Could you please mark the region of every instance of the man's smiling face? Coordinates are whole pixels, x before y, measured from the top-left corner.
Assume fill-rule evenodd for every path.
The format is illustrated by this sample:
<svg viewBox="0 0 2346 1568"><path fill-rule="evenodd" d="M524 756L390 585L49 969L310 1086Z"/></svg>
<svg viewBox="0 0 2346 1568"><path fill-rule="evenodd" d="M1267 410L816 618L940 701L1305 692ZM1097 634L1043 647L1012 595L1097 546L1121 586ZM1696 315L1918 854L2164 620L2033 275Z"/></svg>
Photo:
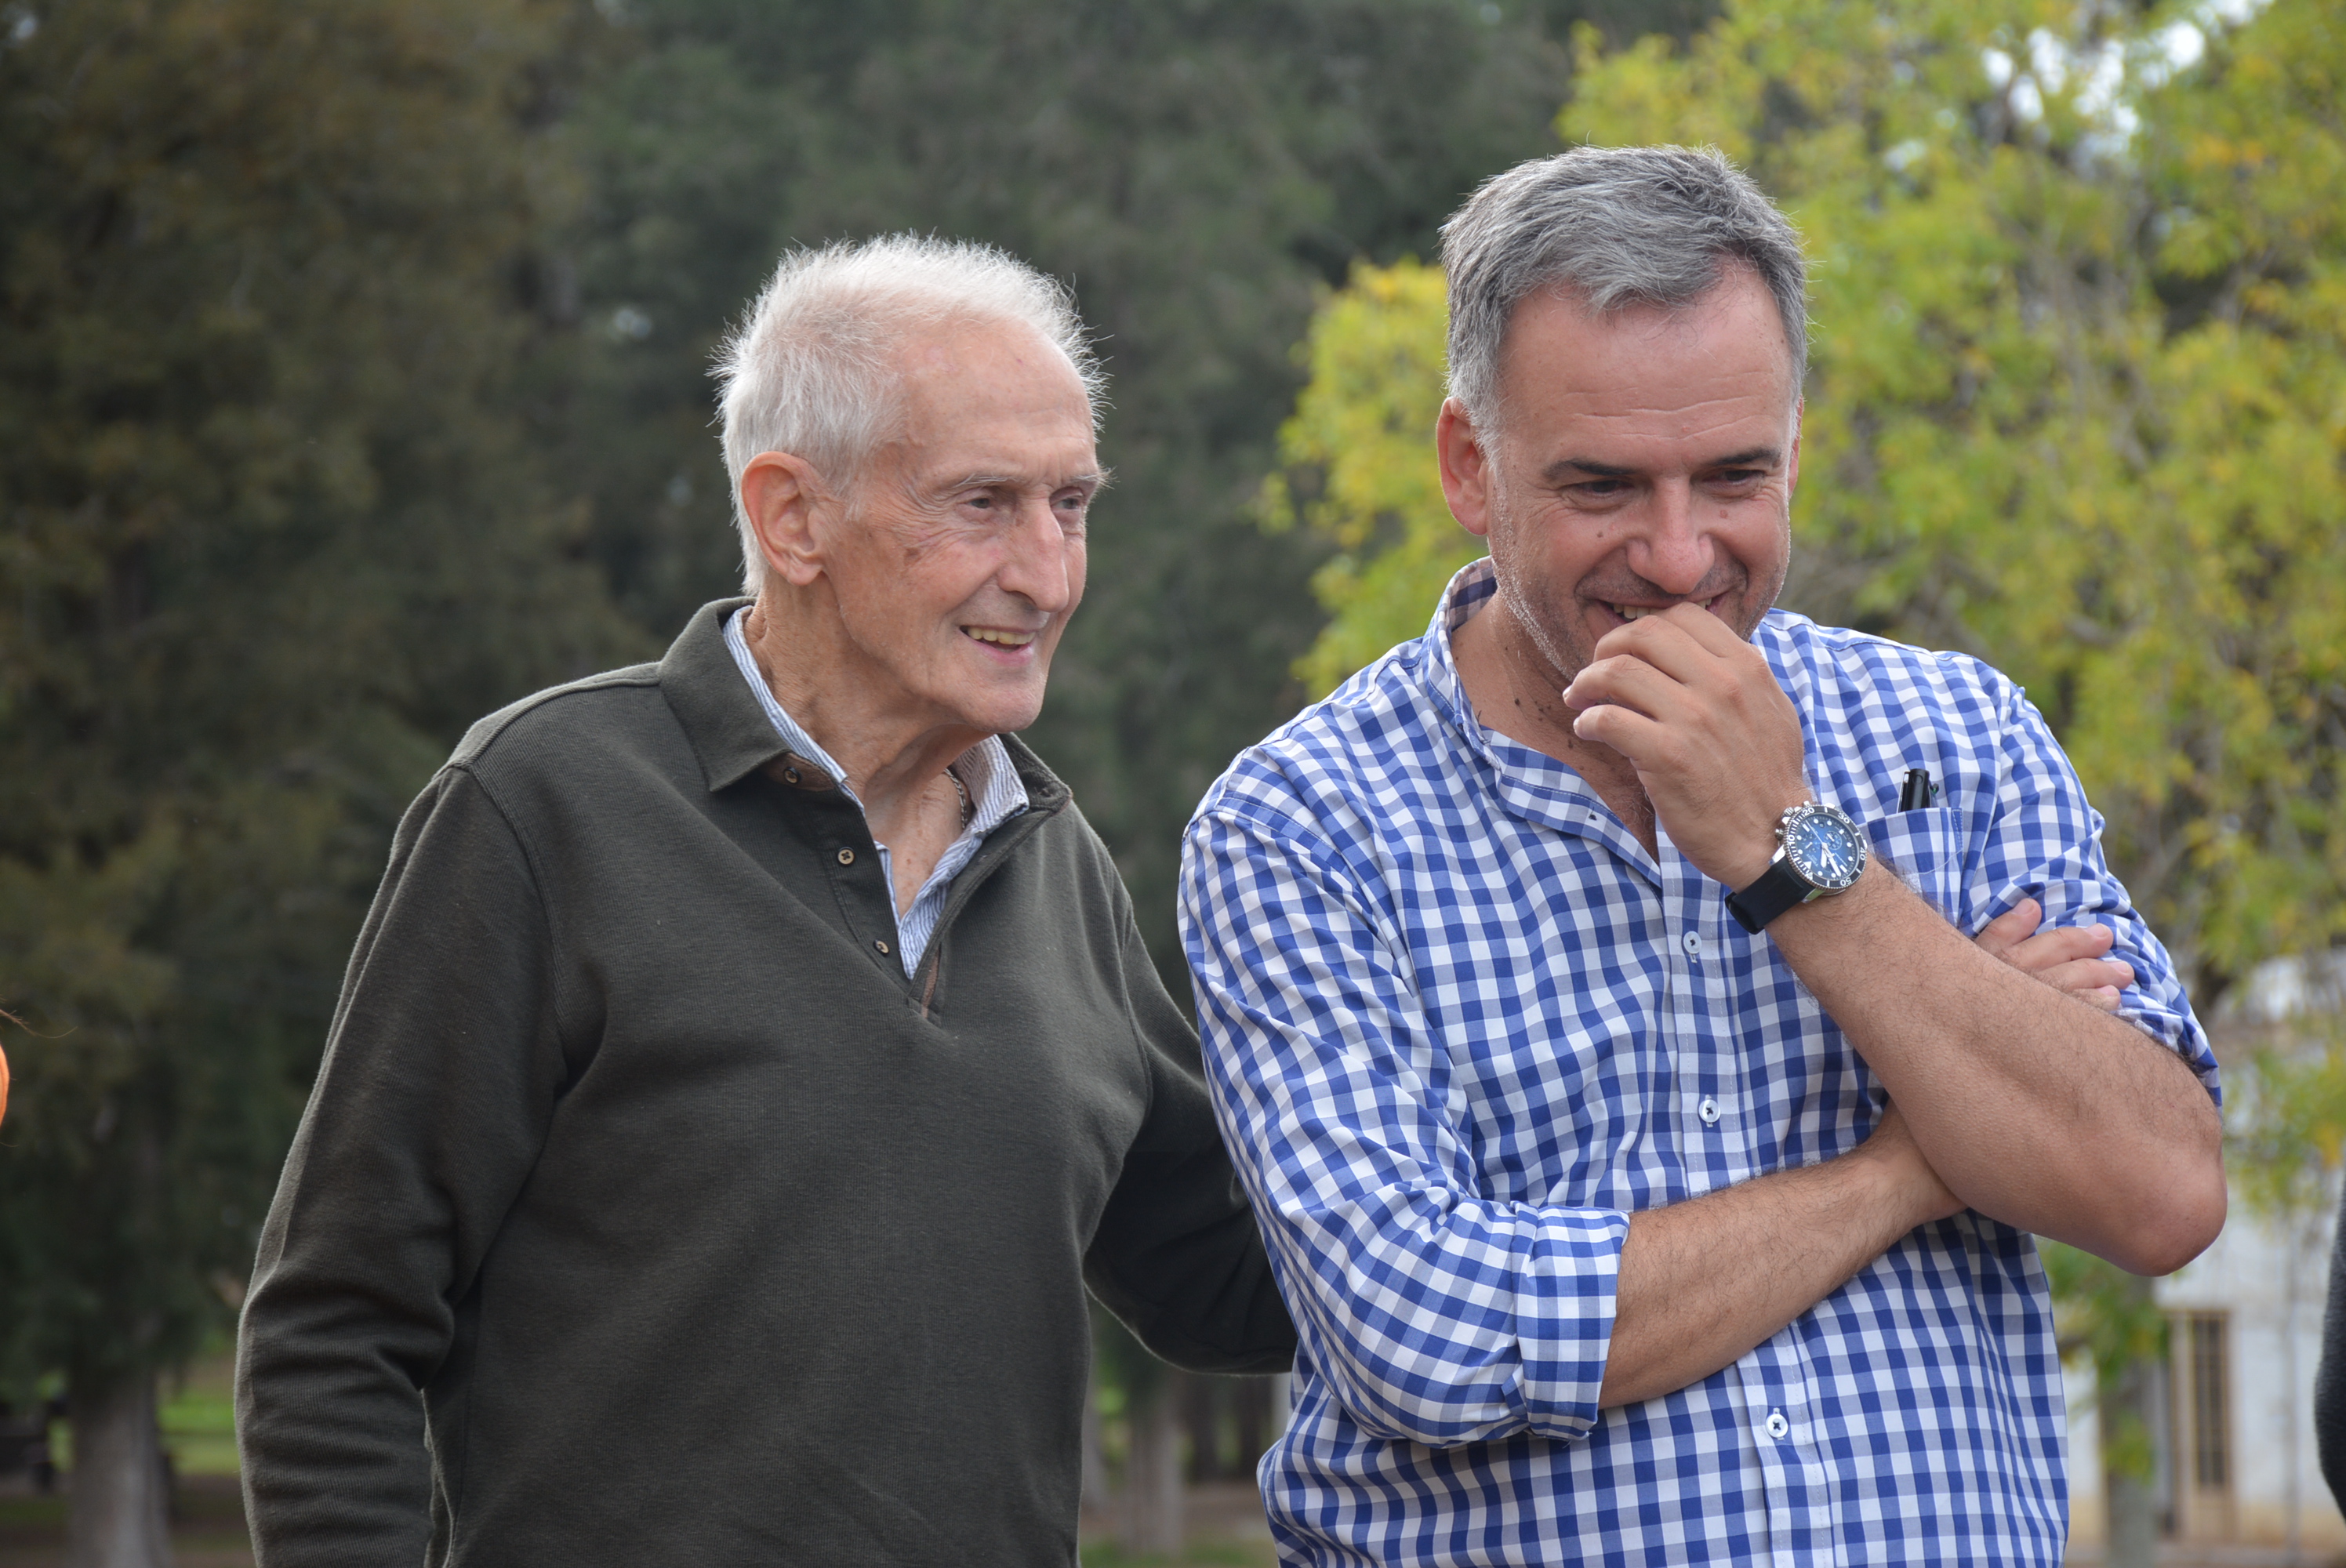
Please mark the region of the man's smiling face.
<svg viewBox="0 0 2346 1568"><path fill-rule="evenodd" d="M1064 355L1031 330L1012 324L948 328L915 339L906 349L903 435L871 462L824 561L846 639L870 688L888 694L886 708L922 725L955 726L987 735L1025 728L1039 715L1051 657L1085 588L1086 509L1102 483L1083 385Z"/></svg>
<svg viewBox="0 0 2346 1568"><path fill-rule="evenodd" d="M1780 591L1790 557L1789 504L1798 470L1798 404L1782 324L1765 286L1748 269L1730 267L1706 297L1679 311L1637 306L1601 319L1556 293L1535 294L1515 311L1500 368L1501 431L1478 434L1480 483L1451 493L1463 524L1488 537L1502 599L1563 683L1586 665L1599 638L1627 621L1687 601L1700 605L1748 637Z"/></svg>

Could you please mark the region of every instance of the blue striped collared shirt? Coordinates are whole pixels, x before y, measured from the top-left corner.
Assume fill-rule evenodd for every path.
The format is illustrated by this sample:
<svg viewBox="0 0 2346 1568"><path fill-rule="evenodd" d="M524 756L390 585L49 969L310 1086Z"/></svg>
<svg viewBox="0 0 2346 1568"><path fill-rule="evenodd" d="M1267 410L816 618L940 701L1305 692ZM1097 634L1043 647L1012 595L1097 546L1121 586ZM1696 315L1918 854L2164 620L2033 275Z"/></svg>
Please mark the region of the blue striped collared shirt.
<svg viewBox="0 0 2346 1568"><path fill-rule="evenodd" d="M1005 820L1030 808L1031 800L999 737L989 737L949 765L967 792L974 811L960 835L943 853L909 907L898 916L897 951L907 976L914 975L939 919L952 881L974 855L985 837ZM727 646L770 719L790 750L827 769L852 800L856 799L837 762L780 706L758 667L742 630L747 606L727 618L724 634ZM874 840L889 889L894 888L889 848Z"/></svg>
<svg viewBox="0 0 2346 1568"><path fill-rule="evenodd" d="M1599 1410L1627 1215L1844 1153L1867 1135L1883 1101L1868 1070L1765 938L1747 935L1664 832L1650 855L1574 771L1480 725L1452 665L1449 637L1493 593L1487 560L1454 577L1432 626L1239 759L1203 800L1185 842L1181 911L1213 1097L1301 1335L1294 1419L1260 1468L1281 1559L1293 1564L2059 1563L2066 1532L2065 1408L2045 1282L2031 1237L1973 1212L1922 1227L1732 1366L1663 1399ZM1876 852L1966 933L2031 896L2053 926L2104 921L2137 975L2122 1012L2187 1057L2215 1094L2216 1065L2164 952L2103 862L2097 817L2039 715L2012 683L1970 657L1919 650L1773 612L1753 637L1802 715L1812 788L1867 827ZM1898 810L1903 770L1922 766L1944 784L1936 809Z"/></svg>

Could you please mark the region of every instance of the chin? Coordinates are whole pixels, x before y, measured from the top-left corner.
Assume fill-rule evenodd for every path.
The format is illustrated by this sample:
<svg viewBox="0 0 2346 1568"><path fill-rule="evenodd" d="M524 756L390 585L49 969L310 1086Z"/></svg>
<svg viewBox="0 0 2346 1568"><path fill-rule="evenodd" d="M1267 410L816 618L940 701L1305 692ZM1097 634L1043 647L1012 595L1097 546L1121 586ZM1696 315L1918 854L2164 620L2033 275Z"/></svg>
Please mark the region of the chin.
<svg viewBox="0 0 2346 1568"><path fill-rule="evenodd" d="M971 728L995 735L1022 731L1035 723L1039 717L1043 702L1039 695L1027 701L1005 701L964 709L958 717Z"/></svg>

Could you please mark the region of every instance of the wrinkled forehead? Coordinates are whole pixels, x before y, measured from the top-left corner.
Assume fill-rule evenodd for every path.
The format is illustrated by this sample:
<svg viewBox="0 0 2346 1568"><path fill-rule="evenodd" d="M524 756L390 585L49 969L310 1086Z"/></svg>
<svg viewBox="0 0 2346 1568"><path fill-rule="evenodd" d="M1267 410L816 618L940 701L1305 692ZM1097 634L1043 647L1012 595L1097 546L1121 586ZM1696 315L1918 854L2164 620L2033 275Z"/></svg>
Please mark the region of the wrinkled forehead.
<svg viewBox="0 0 2346 1568"><path fill-rule="evenodd" d="M1063 351L1025 323L989 321L943 327L913 334L899 350L901 413L892 451L910 476L933 480L942 473L967 473L1052 486L1097 475L1091 403L1082 379Z"/></svg>
<svg viewBox="0 0 2346 1568"><path fill-rule="evenodd" d="M1657 379L1667 376L1736 383L1745 392L1762 383L1788 417L1798 401L1795 361L1780 311L1764 283L1749 267L1728 262L1707 291L1681 304L1633 298L1603 309L1592 305L1586 294L1566 283L1535 290L1515 305L1501 346L1496 401L1502 426L1509 423L1512 410L1566 394L1582 403L1637 402L1653 394Z"/></svg>

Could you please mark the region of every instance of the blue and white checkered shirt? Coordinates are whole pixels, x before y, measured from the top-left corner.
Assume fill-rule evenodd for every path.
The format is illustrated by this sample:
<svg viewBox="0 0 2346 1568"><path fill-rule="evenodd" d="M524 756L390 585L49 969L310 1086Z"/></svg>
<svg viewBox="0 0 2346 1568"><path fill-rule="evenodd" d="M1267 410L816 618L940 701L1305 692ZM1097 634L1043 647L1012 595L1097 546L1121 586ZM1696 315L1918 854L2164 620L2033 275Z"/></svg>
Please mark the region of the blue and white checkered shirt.
<svg viewBox="0 0 2346 1568"><path fill-rule="evenodd" d="M1260 1469L1270 1516L1286 1563L1414 1564L2060 1563L2066 1531L2065 1408L2045 1282L2031 1237L1972 1212L1917 1229L1811 1310L1729 1367L1664 1399L1599 1410L1627 1215L1845 1153L1867 1135L1883 1101L1867 1069L1765 937L1748 936L1664 832L1651 856L1574 771L1480 725L1451 662L1449 635L1490 600L1487 561L1454 577L1433 625L1239 759L1201 803L1185 842L1181 907L1213 1096L1302 1338L1293 1421ZM2103 862L2097 818L2041 718L2013 684L1968 657L1928 653L1774 612L1753 636L1803 718L1811 787L1868 828L1876 851L1966 933L2031 896L2053 926L2103 921L2137 976L2124 1013L2187 1056L2214 1093L2216 1065L2164 952ZM1926 766L1945 789L1936 809L1897 810L1904 769Z"/></svg>
<svg viewBox="0 0 2346 1568"><path fill-rule="evenodd" d="M949 765L971 800L972 814L960 835L942 854L908 908L898 918L897 951L907 977L914 976L942 912L952 881L974 855L985 837L1003 821L1031 808L1031 800L999 737L989 737ZM828 770L850 799L857 799L839 764L781 708L755 661L742 628L749 610L746 606L727 618L724 634L727 646L770 720L791 750ZM874 840L886 885L894 889L890 850Z"/></svg>

